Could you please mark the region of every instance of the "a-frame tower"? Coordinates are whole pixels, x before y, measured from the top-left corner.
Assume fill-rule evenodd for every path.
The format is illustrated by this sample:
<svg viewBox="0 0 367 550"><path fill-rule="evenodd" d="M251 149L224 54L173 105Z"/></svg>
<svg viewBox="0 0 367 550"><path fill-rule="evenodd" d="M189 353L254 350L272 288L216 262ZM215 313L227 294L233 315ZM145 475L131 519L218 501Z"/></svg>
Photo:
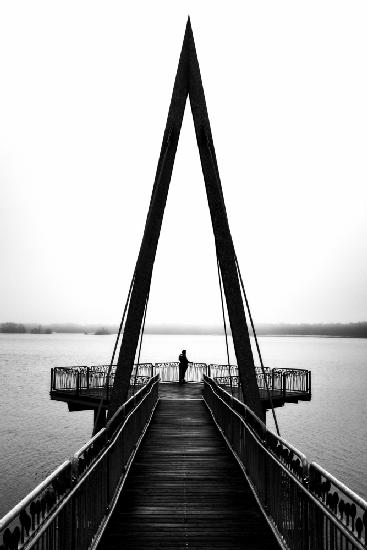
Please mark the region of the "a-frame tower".
<svg viewBox="0 0 367 550"><path fill-rule="evenodd" d="M149 292L154 262L179 138L187 97L189 96L210 212L218 261L221 274L241 384L245 403L261 418L265 417L260 401L251 346L242 297L234 247L229 227L209 121L191 25L188 19L176 76L165 130L143 237L134 273L131 292L118 360L109 412L109 418L127 398L145 307Z"/></svg>

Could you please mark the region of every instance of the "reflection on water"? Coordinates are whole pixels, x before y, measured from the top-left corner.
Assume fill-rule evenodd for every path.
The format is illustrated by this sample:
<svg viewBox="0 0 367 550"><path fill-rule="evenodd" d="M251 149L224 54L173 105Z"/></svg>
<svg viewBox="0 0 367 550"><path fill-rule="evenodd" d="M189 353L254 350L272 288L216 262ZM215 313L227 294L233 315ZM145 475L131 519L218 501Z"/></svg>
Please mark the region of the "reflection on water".
<svg viewBox="0 0 367 550"><path fill-rule="evenodd" d="M0 370L2 385L0 408L0 517L66 458L72 455L90 437L92 428L92 415L91 411L69 413L66 404L49 400L50 367L56 366L87 365L109 363L115 336L68 335L64 334L42 335L12 335L0 334ZM316 461L367 499L367 434L364 426L367 410L367 340L302 337L262 337L260 341L265 364L267 367L312 369L312 401L289 404L277 410L282 435L307 455L309 459ZM225 339L217 336L168 335L144 336L141 362L177 361L181 350L186 349L190 361L211 363L226 363ZM272 421L268 413L268 423L272 428Z"/></svg>

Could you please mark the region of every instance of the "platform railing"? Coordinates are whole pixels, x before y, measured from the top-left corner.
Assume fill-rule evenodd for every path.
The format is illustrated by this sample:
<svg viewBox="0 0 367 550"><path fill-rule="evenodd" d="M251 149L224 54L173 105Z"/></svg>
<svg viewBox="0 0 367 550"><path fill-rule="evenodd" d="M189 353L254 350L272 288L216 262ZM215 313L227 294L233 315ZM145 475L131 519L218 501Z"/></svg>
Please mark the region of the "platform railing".
<svg viewBox="0 0 367 550"><path fill-rule="evenodd" d="M59 550L87 550L98 537L116 501L140 441L149 423L158 399L158 376L155 376L123 405L118 410L105 427L99 432L78 451L71 460L66 461L24 499L0 520L0 550L26 549Z"/></svg>
<svg viewBox="0 0 367 550"><path fill-rule="evenodd" d="M293 550L361 550L366 548L367 510L367 502L362 499L315 463L309 463L304 455L286 441L267 429L248 407L219 386L213 379L205 376L203 393L205 401L214 419L243 470L270 525L283 547Z"/></svg>
<svg viewBox="0 0 367 550"><path fill-rule="evenodd" d="M96 397L102 397L108 400L110 396L114 382L116 368L115 364L110 371L109 365L96 365L98 366L59 367L51 368L51 391L72 393L78 396L92 394ZM146 383L148 379L155 375L152 363L135 364L134 366L130 381L130 388L138 389ZM134 392L130 391L129 396Z"/></svg>
<svg viewBox="0 0 367 550"><path fill-rule="evenodd" d="M51 391L66 392L72 392L77 395L92 393L97 396L103 397L108 400L110 396L114 381L116 366L115 364L108 375L110 365L96 365L98 366L64 367L58 367L51 369ZM311 372L304 369L275 369L265 368L263 374L262 369L256 367L256 376L259 389L265 391L267 383L274 396L290 397L294 394L301 393L311 396ZM212 376L221 386L231 388L234 395L242 400L242 395L238 379L238 369L237 365L210 364L189 362L185 377L187 382L201 382L204 375ZM164 363L143 363L135 364L131 377L130 385L135 388L145 384L148 377L159 374L162 382L177 382L179 378L179 362L166 362Z"/></svg>
<svg viewBox="0 0 367 550"><path fill-rule="evenodd" d="M159 374L162 382L177 382L179 379L179 362L165 362L163 363L155 363L154 368L155 374ZM187 370L185 374L185 378L187 382L201 382L203 379L203 374L207 374L208 365L204 363L189 362Z"/></svg>
<svg viewBox="0 0 367 550"><path fill-rule="evenodd" d="M311 396L311 371L303 369L283 369L273 368L275 369L266 368L263 373L260 368L255 368L256 373L257 383L260 390L266 390L266 381L268 387L272 392L273 397L277 397L290 398L299 394ZM238 370L237 366L231 366L231 375L230 377L227 365L210 365L211 376L219 385L225 389L231 388L231 393L242 401L242 391L239 383Z"/></svg>

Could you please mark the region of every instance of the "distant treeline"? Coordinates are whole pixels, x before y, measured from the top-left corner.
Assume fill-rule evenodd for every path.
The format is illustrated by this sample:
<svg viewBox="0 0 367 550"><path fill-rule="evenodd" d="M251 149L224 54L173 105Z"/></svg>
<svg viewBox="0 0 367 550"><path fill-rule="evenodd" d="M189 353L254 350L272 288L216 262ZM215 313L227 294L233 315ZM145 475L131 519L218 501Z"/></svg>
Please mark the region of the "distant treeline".
<svg viewBox="0 0 367 550"><path fill-rule="evenodd" d="M260 324L256 326L256 331L259 336L317 336L367 338L367 322L353 323L315 324ZM0 324L0 333L26 333L39 334L62 333L78 333L104 335L112 334L116 334L118 329L117 325L105 325L91 324L85 325L79 324L65 323L41 325L39 324L24 324L9 322ZM194 334L219 335L223 334L223 328L217 325L207 326L182 325L176 324L166 325L166 324L147 326L145 330L146 334Z"/></svg>
<svg viewBox="0 0 367 550"><path fill-rule="evenodd" d="M367 338L367 322L360 322L356 323L309 324L261 324L255 327L258 335L269 336L317 336L340 337Z"/></svg>
<svg viewBox="0 0 367 550"><path fill-rule="evenodd" d="M317 336L344 337L367 338L367 322L360 322L356 323L351 323L299 324L277 324L263 323L255 326L256 333L261 336ZM223 327L218 326L202 327L171 325L159 325L155 326L148 326L145 331L146 333L157 334L207 334L218 335L223 334ZM231 332L228 327L228 332ZM252 329L250 333L252 336Z"/></svg>
<svg viewBox="0 0 367 550"><path fill-rule="evenodd" d="M41 325L35 325L37 326L31 325L31 326L18 323L7 322L0 324L0 333L13 333L11 334L17 333L21 334L21 333L44 334L51 334L52 330L48 327L44 327Z"/></svg>
<svg viewBox="0 0 367 550"><path fill-rule="evenodd" d="M17 334L25 333L36 334L67 333L79 333L103 335L117 333L117 327L113 326L106 327L101 325L84 325L68 323L58 324L53 324L41 325L41 324L5 322L0 324L0 333Z"/></svg>

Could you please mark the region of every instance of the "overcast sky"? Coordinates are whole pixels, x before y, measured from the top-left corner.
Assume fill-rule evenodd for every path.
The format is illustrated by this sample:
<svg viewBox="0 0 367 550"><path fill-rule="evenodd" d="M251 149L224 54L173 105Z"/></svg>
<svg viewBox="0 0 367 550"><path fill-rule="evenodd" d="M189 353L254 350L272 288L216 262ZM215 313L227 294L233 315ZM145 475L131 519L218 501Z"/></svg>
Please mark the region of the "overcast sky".
<svg viewBox="0 0 367 550"><path fill-rule="evenodd" d="M340 322L367 320L367 5L365 1L314 1L168 2L20 1L0 2L0 259L0 321L118 323L138 253L187 17L190 12L231 230L253 312L255 322ZM221 315L213 237L191 114L187 105L156 259L147 322L221 324Z"/></svg>

